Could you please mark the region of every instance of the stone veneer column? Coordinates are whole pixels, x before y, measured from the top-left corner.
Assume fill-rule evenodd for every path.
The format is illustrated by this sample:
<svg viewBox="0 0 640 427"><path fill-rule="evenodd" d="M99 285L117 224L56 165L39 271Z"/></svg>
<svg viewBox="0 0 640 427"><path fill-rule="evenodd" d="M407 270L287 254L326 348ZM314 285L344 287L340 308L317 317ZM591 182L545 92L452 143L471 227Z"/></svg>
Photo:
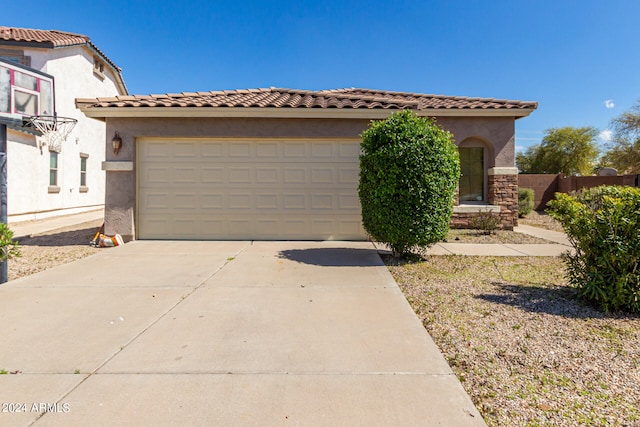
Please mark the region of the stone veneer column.
<svg viewBox="0 0 640 427"><path fill-rule="evenodd" d="M518 223L518 170L514 167L496 167L488 169L488 201L490 205L495 205L500 206L500 212L501 222L503 229L512 230Z"/></svg>

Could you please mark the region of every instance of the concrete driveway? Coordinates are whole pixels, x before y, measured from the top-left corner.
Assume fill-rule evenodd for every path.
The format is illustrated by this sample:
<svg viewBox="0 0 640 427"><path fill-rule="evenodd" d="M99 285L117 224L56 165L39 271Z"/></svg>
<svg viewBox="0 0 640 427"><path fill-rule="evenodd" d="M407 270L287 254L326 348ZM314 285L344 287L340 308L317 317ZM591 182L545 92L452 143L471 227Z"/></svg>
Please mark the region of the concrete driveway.
<svg viewBox="0 0 640 427"><path fill-rule="evenodd" d="M0 369L8 373L0 376L0 425L322 425L471 425L485 424L369 242L165 242L139 241L0 286Z"/></svg>

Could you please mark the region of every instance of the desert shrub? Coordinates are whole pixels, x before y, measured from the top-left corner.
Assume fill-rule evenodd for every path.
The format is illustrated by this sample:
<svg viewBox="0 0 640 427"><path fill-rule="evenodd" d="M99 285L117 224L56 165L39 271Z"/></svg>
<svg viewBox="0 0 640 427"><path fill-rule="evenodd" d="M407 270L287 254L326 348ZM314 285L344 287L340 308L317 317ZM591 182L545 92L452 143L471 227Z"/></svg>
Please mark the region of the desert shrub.
<svg viewBox="0 0 640 427"><path fill-rule="evenodd" d="M360 179L358 191L362 209L363 226L372 239L389 245L395 256L421 250L441 240L446 236L453 211L453 202L460 174L459 155L450 133L442 129L431 119L418 117L411 111L405 110L394 114L384 121L372 122L362 135L360 163Z"/></svg>
<svg viewBox="0 0 640 427"><path fill-rule="evenodd" d="M13 233L7 225L3 223L0 223L0 262L1 262L14 257L20 256L20 250L18 244L18 242L13 240Z"/></svg>
<svg viewBox="0 0 640 427"><path fill-rule="evenodd" d="M522 218L529 214L533 210L534 204L534 190L530 188L518 188L518 217Z"/></svg>
<svg viewBox="0 0 640 427"><path fill-rule="evenodd" d="M489 235L494 233L498 227L501 221L499 216L491 212L485 212L479 211L477 214L470 218L469 223L469 227L483 234Z"/></svg>
<svg viewBox="0 0 640 427"><path fill-rule="evenodd" d="M610 186L602 186L582 191L573 195L557 194L556 199L550 202L548 212L551 216L561 222L575 250L574 254L564 255L570 283L576 287L580 296L608 311L625 310L640 314L640 189L630 187Z"/></svg>

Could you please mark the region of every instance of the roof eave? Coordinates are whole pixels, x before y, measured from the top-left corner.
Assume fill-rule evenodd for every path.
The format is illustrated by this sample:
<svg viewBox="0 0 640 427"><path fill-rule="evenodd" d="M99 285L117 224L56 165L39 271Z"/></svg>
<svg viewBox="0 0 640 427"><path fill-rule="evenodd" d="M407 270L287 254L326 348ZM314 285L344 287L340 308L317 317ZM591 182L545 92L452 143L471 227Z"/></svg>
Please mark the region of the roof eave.
<svg viewBox="0 0 640 427"><path fill-rule="evenodd" d="M187 117L206 118L238 118L242 117L265 118L314 118L337 119L366 119L370 120L384 119L400 109L356 109L334 108L302 108L252 107L100 107L84 104L81 100L77 100L75 105L88 117L97 119L116 118L183 118ZM512 117L516 119L528 116L535 108L517 109L433 109L413 110L418 116L429 117Z"/></svg>
<svg viewBox="0 0 640 427"><path fill-rule="evenodd" d="M97 55L104 61L106 62L108 67L112 70L116 78L116 83L121 94L122 95L129 95L128 89L126 85L122 76L121 69L103 53L91 42L84 43L92 53L92 54Z"/></svg>
<svg viewBox="0 0 640 427"><path fill-rule="evenodd" d="M14 40L10 40L0 39L0 45L6 46L23 47L37 48L48 49L54 49L56 46L51 42L41 42Z"/></svg>

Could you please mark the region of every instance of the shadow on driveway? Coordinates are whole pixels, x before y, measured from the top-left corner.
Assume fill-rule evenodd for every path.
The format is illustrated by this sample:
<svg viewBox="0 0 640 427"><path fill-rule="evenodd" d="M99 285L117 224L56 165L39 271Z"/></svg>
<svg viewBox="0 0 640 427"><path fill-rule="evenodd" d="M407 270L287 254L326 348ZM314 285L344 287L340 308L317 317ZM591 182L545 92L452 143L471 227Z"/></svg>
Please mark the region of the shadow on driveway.
<svg viewBox="0 0 640 427"><path fill-rule="evenodd" d="M309 249L292 249L279 251L278 257L301 263L330 267L365 267L380 266L384 265L378 255L377 250L373 249L347 248L311 248Z"/></svg>

